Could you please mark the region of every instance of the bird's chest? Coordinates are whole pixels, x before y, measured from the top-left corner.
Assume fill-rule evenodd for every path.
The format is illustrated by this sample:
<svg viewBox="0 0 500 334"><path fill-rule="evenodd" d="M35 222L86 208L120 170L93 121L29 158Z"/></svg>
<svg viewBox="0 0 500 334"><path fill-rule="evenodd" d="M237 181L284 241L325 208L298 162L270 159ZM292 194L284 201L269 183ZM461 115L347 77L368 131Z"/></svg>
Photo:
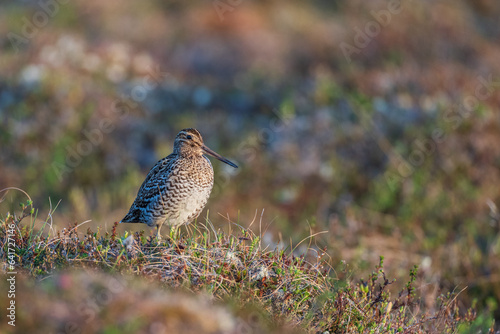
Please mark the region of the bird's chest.
<svg viewBox="0 0 500 334"><path fill-rule="evenodd" d="M172 197L172 203L178 216L178 220L184 222L197 216L206 204L211 192L213 185L213 171L211 165L207 160L191 165L190 168L179 168L178 172L171 175L170 182L170 187L177 195Z"/></svg>
<svg viewBox="0 0 500 334"><path fill-rule="evenodd" d="M176 188L184 188L185 191L193 195L196 193L205 193L207 189L211 189L213 185L214 175L211 164L206 157L199 157L201 158L191 160L185 159L178 167L173 169L168 180L175 185Z"/></svg>

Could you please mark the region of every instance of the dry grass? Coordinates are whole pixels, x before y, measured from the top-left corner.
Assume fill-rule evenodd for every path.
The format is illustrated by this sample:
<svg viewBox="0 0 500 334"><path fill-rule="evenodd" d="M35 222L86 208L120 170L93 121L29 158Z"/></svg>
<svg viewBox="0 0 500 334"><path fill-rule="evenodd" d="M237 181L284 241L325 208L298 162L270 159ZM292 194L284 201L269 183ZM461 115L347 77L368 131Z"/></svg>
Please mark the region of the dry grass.
<svg viewBox="0 0 500 334"><path fill-rule="evenodd" d="M339 279L328 258L324 257L325 250L309 249L318 256L296 256L288 250L268 250L260 248L260 237L241 227L231 236L208 228L204 231L198 230L190 235L180 235L175 229L161 242L141 232L120 236L116 232L117 223L109 234L89 230L80 234L81 226L75 225L56 232L46 221L39 229L32 202L21 205L22 213L18 216L7 214L0 225L1 257L7 272L8 230L14 224L15 261L18 272L18 329L28 332L47 331L60 331L71 323L84 333L104 332L147 333L155 326L167 332L188 333L238 333L242 326L251 326L255 332L362 333L454 333L476 320L473 309L459 310L460 294L452 293L438 296L438 309L430 310L423 308L416 293L417 269L412 270L405 288L398 293L392 293L390 287L393 282L386 277L382 259L368 279ZM88 306L89 300L98 302L95 308ZM12 330L4 322L4 331Z"/></svg>

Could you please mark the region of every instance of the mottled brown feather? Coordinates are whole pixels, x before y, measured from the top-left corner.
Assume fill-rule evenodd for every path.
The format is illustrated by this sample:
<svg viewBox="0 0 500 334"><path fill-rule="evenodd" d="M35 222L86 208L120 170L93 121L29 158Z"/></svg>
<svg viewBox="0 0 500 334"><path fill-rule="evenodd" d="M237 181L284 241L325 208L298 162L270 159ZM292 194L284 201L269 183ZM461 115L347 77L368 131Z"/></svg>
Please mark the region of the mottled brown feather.
<svg viewBox="0 0 500 334"><path fill-rule="evenodd" d="M164 223L170 226L178 226L191 222L200 214L206 204L213 186L214 179L213 168L208 158L203 155L205 147L200 133L195 129L185 129L180 131L175 140L173 153L157 162L150 170L126 216L122 219L120 223L144 223L151 227L157 226L159 230ZM224 162L232 164L230 161Z"/></svg>

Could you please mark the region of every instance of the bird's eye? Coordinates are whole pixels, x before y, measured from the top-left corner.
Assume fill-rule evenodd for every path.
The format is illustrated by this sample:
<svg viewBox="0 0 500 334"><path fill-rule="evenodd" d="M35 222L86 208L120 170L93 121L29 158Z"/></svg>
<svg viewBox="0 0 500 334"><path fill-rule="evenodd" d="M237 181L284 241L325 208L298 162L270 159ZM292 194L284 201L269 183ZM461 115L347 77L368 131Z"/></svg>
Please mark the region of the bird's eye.
<svg viewBox="0 0 500 334"><path fill-rule="evenodd" d="M191 135L187 135L186 138L188 139L192 139L192 136Z"/></svg>

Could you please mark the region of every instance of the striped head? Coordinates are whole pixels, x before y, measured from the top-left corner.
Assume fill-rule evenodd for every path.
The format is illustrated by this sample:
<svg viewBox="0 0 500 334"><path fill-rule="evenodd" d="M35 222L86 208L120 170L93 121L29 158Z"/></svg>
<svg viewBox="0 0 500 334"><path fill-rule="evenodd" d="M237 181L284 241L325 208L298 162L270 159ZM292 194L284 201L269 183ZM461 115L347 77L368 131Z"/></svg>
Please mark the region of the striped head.
<svg viewBox="0 0 500 334"><path fill-rule="evenodd" d="M203 154L207 154L212 156L225 163L235 168L239 167L238 166L209 148L204 144L202 137L198 130L192 128L188 128L180 131L177 135L174 142L174 153L185 157L192 156L202 156Z"/></svg>

